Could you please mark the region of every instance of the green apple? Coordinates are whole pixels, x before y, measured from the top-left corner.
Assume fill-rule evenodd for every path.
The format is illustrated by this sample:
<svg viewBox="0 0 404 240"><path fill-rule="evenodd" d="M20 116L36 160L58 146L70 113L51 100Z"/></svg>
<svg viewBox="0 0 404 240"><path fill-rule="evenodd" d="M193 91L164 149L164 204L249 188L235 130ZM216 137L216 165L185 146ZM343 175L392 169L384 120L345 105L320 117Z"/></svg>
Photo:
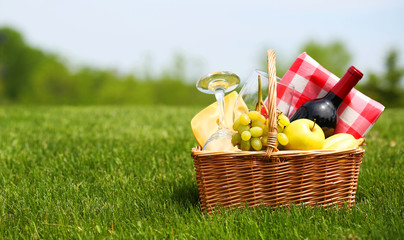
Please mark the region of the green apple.
<svg viewBox="0 0 404 240"><path fill-rule="evenodd" d="M289 141L285 148L287 150L309 150L322 149L324 144L325 138L324 132L319 125L312 121L308 119L299 119L292 122L284 129L283 133L287 136Z"/></svg>

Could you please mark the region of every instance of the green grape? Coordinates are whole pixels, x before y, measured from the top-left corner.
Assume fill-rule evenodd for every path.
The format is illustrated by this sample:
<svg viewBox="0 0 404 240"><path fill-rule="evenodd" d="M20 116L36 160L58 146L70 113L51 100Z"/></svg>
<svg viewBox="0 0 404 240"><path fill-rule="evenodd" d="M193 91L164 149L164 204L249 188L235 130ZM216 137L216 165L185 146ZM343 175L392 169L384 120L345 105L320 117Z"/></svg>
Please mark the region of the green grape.
<svg viewBox="0 0 404 240"><path fill-rule="evenodd" d="M251 135L250 131L244 131L243 133L242 131L241 138L242 140L246 141L250 140L251 136Z"/></svg>
<svg viewBox="0 0 404 240"><path fill-rule="evenodd" d="M249 125L250 121L250 119L247 114L242 114L240 117L240 123L243 125Z"/></svg>
<svg viewBox="0 0 404 240"><path fill-rule="evenodd" d="M278 124L277 125L277 131L278 133L282 133L284 129L284 127Z"/></svg>
<svg viewBox="0 0 404 240"><path fill-rule="evenodd" d="M278 133L277 138L277 139L279 143L280 144L284 146L288 144L289 141L287 136L285 135L287 134L282 133Z"/></svg>
<svg viewBox="0 0 404 240"><path fill-rule="evenodd" d="M258 120L258 119L261 115L259 112L255 111L251 111L248 113L248 118L249 116L250 120L254 121L252 120Z"/></svg>
<svg viewBox="0 0 404 240"><path fill-rule="evenodd" d="M262 143L260 139L256 137L252 137L250 143L251 141L251 146L254 150L258 151L262 149Z"/></svg>
<svg viewBox="0 0 404 240"><path fill-rule="evenodd" d="M266 123L266 119L263 115L259 115L259 116L258 120L263 123L265 124Z"/></svg>
<svg viewBox="0 0 404 240"><path fill-rule="evenodd" d="M266 125L260 121L258 120L252 120L251 126L254 127L259 127L263 129L264 129L264 128Z"/></svg>
<svg viewBox="0 0 404 240"><path fill-rule="evenodd" d="M269 130L267 125L265 125L263 129L263 134L261 134L265 137L269 136L268 135Z"/></svg>
<svg viewBox="0 0 404 240"><path fill-rule="evenodd" d="M240 124L240 118L238 118L233 124L233 128L236 132L238 128L239 128Z"/></svg>
<svg viewBox="0 0 404 240"><path fill-rule="evenodd" d="M262 136L263 132L263 129L260 127L252 127L250 130L251 136L254 137L258 137Z"/></svg>
<svg viewBox="0 0 404 240"><path fill-rule="evenodd" d="M287 127L290 123L290 121L288 117L283 114L280 114L278 117L278 124L284 127Z"/></svg>
<svg viewBox="0 0 404 240"><path fill-rule="evenodd" d="M241 146L241 150L245 151L249 151L251 146L249 139L248 141L243 141L242 139L240 146Z"/></svg>
<svg viewBox="0 0 404 240"><path fill-rule="evenodd" d="M248 126L244 125L240 125L237 131L239 131L237 132L241 134L245 131L249 131L250 129L251 128L247 125Z"/></svg>
<svg viewBox="0 0 404 240"><path fill-rule="evenodd" d="M234 133L232 136L232 137L231 141L234 146L238 144L240 144L241 140L241 135L237 132L238 133Z"/></svg>
<svg viewBox="0 0 404 240"><path fill-rule="evenodd" d="M262 146L266 146L267 144L267 136L264 136L260 138L262 145Z"/></svg>

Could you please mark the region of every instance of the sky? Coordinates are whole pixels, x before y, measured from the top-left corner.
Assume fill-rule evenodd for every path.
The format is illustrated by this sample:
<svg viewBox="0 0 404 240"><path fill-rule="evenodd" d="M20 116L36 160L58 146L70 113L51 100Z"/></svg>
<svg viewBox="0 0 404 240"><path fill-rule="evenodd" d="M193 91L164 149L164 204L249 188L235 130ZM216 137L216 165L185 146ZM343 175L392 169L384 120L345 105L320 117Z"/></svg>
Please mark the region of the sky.
<svg viewBox="0 0 404 240"><path fill-rule="evenodd" d="M404 0L357 0L323 1L319 0L263 1L214 0L196 1L176 0L168 1L162 0L134 1L114 0L74 0L64 1L42 0L0 0L0 26L10 26L21 32L30 45L61 55L72 66L88 65L103 68L114 69L118 72L140 74L149 68L153 74L158 74L173 67L175 56L184 56L187 73L187 81L192 82L209 72L221 70L233 71L244 79L255 69L261 67L261 57L270 48L275 50L279 61L290 65L299 54L303 45L312 39L324 45L336 39L343 42L353 57L350 64L365 72L382 72L385 58L388 51L394 47L400 54L400 64L404 64Z"/></svg>

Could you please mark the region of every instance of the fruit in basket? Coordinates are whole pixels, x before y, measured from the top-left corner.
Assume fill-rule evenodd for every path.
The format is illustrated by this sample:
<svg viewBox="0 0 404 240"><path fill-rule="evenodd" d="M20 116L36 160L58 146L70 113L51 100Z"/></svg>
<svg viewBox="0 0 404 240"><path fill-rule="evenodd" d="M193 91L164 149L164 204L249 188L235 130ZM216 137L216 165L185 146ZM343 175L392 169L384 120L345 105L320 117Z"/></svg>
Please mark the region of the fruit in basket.
<svg viewBox="0 0 404 240"><path fill-rule="evenodd" d="M251 120L250 119L248 115L246 114L242 114L241 116L240 114L239 120L240 124L245 125L245 126L249 125Z"/></svg>
<svg viewBox="0 0 404 240"><path fill-rule="evenodd" d="M253 137L252 139L251 137L250 143L252 148L257 151L262 150L262 140L258 137Z"/></svg>
<svg viewBox="0 0 404 240"><path fill-rule="evenodd" d="M356 148L360 146L364 143L365 139L363 138L355 139L353 135L346 133L338 133L326 138L324 144L323 149L335 149L339 150Z"/></svg>
<svg viewBox="0 0 404 240"><path fill-rule="evenodd" d="M196 140L200 146L204 146L204 145L211 135L218 130L217 120L218 122L218 104L215 102L210 105L195 115L191 121L191 127ZM245 111L246 107L243 108L241 104L238 109L233 110L238 95L236 91L234 91L225 96L224 101L225 106L224 111L224 117L225 127L231 129L232 127L233 111L240 112Z"/></svg>
<svg viewBox="0 0 404 240"><path fill-rule="evenodd" d="M236 120L233 125L233 130L237 131L237 133L233 134L232 140L232 144L239 147L241 149L247 151L248 149L257 151L265 149L267 144L268 128L265 117L257 111L250 111L247 113L241 114ZM290 125L290 122L287 116L283 115L282 113L278 113L277 121L278 125L277 147L280 149L289 142L288 137L283 132L284 128ZM249 146L247 143L249 140Z"/></svg>
<svg viewBox="0 0 404 240"><path fill-rule="evenodd" d="M280 112L279 111L277 118L277 132L279 133L283 132L284 128L290 124L290 122L289 118Z"/></svg>
<svg viewBox="0 0 404 240"><path fill-rule="evenodd" d="M252 127L250 130L251 136L254 137L259 137L263 135L263 128L262 128L258 126L254 126L256 127Z"/></svg>
<svg viewBox="0 0 404 240"><path fill-rule="evenodd" d="M279 144L284 146L288 144L289 142L289 140L286 134L284 133L278 133L277 136L277 140Z"/></svg>
<svg viewBox="0 0 404 240"><path fill-rule="evenodd" d="M266 119L257 111L249 111L248 113L244 113L239 116L235 121L233 125L233 129L237 132L233 134L232 139L232 143L234 146L238 146L241 150L245 151L254 150L258 151L263 149L266 145L266 140L268 133L268 128L266 125Z"/></svg>
<svg viewBox="0 0 404 240"><path fill-rule="evenodd" d="M283 150L285 145L287 145L289 141L287 136L283 133L284 128L288 126L289 126L290 122L288 117L285 115L281 113L283 112L278 111L277 120L277 144L276 146L279 150Z"/></svg>
<svg viewBox="0 0 404 240"><path fill-rule="evenodd" d="M284 128L283 133L287 136L288 140L288 144L283 147L287 150L309 150L322 149L325 141L325 136L323 131L320 126L313 121L306 119L299 119L292 122L286 127Z"/></svg>
<svg viewBox="0 0 404 240"><path fill-rule="evenodd" d="M249 151L251 147L250 141L246 141L242 140L240 146L241 150L245 151Z"/></svg>
<svg viewBox="0 0 404 240"><path fill-rule="evenodd" d="M235 146L241 143L241 134L239 134L238 132L232 135L232 139L231 141L233 145L234 146Z"/></svg>
<svg viewBox="0 0 404 240"><path fill-rule="evenodd" d="M241 139L244 141L249 141L251 138L251 132L249 131L243 131L241 135Z"/></svg>
<svg viewBox="0 0 404 240"><path fill-rule="evenodd" d="M278 124L283 127L285 127L289 125L290 123L290 121L288 117L281 113L278 116Z"/></svg>

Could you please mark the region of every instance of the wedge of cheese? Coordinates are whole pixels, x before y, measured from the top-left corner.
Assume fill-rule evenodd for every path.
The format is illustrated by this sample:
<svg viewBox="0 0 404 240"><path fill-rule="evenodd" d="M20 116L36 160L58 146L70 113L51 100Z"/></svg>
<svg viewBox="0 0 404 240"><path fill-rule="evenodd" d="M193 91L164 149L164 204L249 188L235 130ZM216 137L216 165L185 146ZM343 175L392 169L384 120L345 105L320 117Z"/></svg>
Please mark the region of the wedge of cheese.
<svg viewBox="0 0 404 240"><path fill-rule="evenodd" d="M195 115L191 121L191 127L194 135L199 145L203 147L206 142L212 134L218 130L218 105L216 101ZM226 128L232 129L234 108L238 95L236 91L234 91L224 97L224 123ZM245 111L246 108L237 108L237 111Z"/></svg>

